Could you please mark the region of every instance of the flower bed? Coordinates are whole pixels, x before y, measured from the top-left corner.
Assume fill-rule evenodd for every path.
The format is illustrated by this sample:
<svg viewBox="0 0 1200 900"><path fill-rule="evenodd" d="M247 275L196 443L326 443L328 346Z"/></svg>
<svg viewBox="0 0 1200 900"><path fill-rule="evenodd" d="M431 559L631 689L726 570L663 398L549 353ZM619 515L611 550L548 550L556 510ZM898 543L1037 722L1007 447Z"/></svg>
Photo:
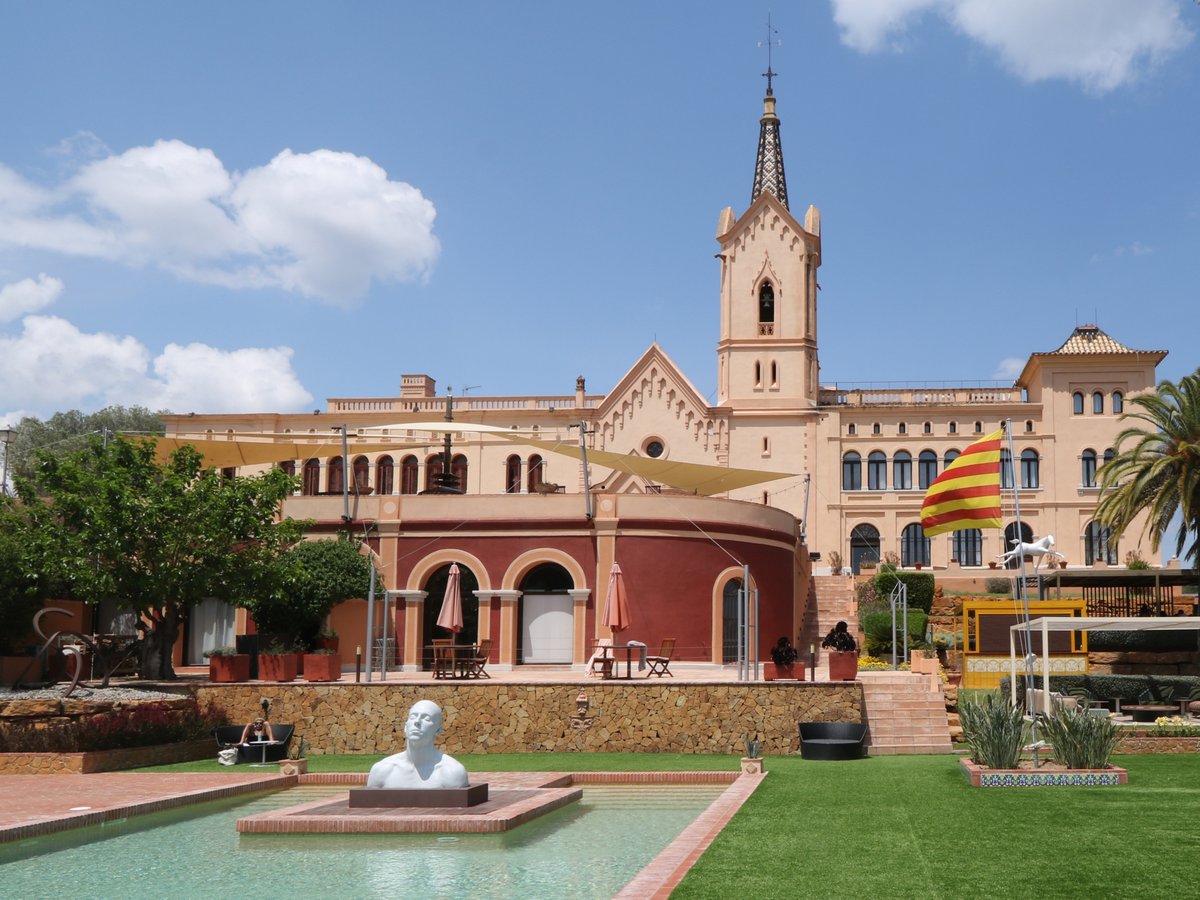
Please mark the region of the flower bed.
<svg viewBox="0 0 1200 900"><path fill-rule="evenodd" d="M1128 773L1124 768L1110 767L1104 769L1077 769L1073 770L1051 766L1037 768L1001 769L990 769L976 764L963 757L959 762L965 776L973 787L1073 787L1114 786L1128 783Z"/></svg>

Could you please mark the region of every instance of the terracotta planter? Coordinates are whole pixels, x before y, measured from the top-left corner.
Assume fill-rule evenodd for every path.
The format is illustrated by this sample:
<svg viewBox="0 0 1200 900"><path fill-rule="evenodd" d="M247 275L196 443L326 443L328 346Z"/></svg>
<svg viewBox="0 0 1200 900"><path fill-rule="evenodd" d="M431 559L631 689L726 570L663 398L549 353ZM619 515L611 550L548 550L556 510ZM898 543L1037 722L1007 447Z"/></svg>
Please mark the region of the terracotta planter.
<svg viewBox="0 0 1200 900"><path fill-rule="evenodd" d="M803 662L798 661L790 664L781 665L768 661L763 663L764 680L768 681L779 680L803 680L805 670Z"/></svg>
<svg viewBox="0 0 1200 900"><path fill-rule="evenodd" d="M284 759L279 762L281 775L301 775L307 773L307 759Z"/></svg>
<svg viewBox="0 0 1200 900"><path fill-rule="evenodd" d="M226 683L243 682L249 680L250 659L249 655L240 654L231 656L209 656L209 681L215 683Z"/></svg>
<svg viewBox="0 0 1200 900"><path fill-rule="evenodd" d="M294 681L297 674L297 656L294 652L284 654L259 654L259 675L261 681L286 682Z"/></svg>
<svg viewBox="0 0 1200 900"><path fill-rule="evenodd" d="M910 657L910 671L917 674L939 674L939 660L935 657L927 657L918 655Z"/></svg>
<svg viewBox="0 0 1200 900"><path fill-rule="evenodd" d="M858 651L827 651L827 656L829 668L829 676L831 681L852 681L857 678Z"/></svg>
<svg viewBox="0 0 1200 900"><path fill-rule="evenodd" d="M330 650L336 653L339 648L339 636L331 637L320 637L315 640L315 649L325 649Z"/></svg>
<svg viewBox="0 0 1200 900"><path fill-rule="evenodd" d="M303 672L305 680L309 682L329 682L339 680L341 675L341 662L340 657L337 653L327 654L317 654L304 654L304 668Z"/></svg>
<svg viewBox="0 0 1200 900"><path fill-rule="evenodd" d="M994 570L998 568L998 563L995 561L988 561L988 568Z"/></svg>
<svg viewBox="0 0 1200 900"><path fill-rule="evenodd" d="M761 775L764 771L763 766L763 759L760 757L743 757L741 760L741 769L744 774L752 775L757 774Z"/></svg>

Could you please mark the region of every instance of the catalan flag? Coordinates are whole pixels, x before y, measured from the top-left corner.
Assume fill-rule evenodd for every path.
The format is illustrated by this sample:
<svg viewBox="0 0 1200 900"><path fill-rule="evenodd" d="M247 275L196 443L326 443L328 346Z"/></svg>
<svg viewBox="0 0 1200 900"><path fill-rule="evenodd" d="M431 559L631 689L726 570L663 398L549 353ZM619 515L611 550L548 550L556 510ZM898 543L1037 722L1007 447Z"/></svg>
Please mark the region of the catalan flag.
<svg viewBox="0 0 1200 900"><path fill-rule="evenodd" d="M922 505L921 520L925 536L930 537L953 531L974 528L1001 528L1000 471L1001 446L1004 430L1000 429L967 447L930 485Z"/></svg>

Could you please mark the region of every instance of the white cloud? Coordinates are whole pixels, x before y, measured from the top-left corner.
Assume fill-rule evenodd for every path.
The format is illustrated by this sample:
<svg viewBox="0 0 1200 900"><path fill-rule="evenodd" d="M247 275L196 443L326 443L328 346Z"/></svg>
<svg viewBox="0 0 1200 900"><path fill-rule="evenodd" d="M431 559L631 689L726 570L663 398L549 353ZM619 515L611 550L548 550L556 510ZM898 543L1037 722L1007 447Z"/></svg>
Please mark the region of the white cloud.
<svg viewBox="0 0 1200 900"><path fill-rule="evenodd" d="M1156 248L1136 240L1129 244L1118 246L1107 252L1094 254L1089 261L1094 264L1104 262L1111 259L1119 259L1126 256L1139 257L1156 253Z"/></svg>
<svg viewBox="0 0 1200 900"><path fill-rule="evenodd" d="M27 278L16 283L0 286L0 322L12 321L28 313L35 312L55 302L63 289L63 284L59 279L48 276L43 273L37 279Z"/></svg>
<svg viewBox="0 0 1200 900"><path fill-rule="evenodd" d="M18 415L29 409L41 417L69 408L92 409L115 403L169 409L178 412L251 412L305 408L313 399L291 368L291 348L221 350L200 344L182 346L172 343L156 356L135 337L83 332L61 317L26 316L20 334L0 334L0 396L19 402L23 409L8 414Z"/></svg>
<svg viewBox="0 0 1200 900"><path fill-rule="evenodd" d="M996 52L1004 66L1026 82L1060 78L1075 82L1092 92L1104 93L1136 79L1143 71L1151 69L1188 44L1195 35L1180 18L1180 4L1171 0L1003 0L834 0L834 16L846 44L862 52L874 52L894 43L921 14L941 15L961 33Z"/></svg>
<svg viewBox="0 0 1200 900"><path fill-rule="evenodd" d="M1020 374L1026 362L1026 358L1016 357L1008 357L1003 359L998 363L996 368L991 377L993 380L1012 381L1016 379Z"/></svg>
<svg viewBox="0 0 1200 900"><path fill-rule="evenodd" d="M74 176L52 188L42 188L0 164L0 243L108 260L134 266L158 266L184 279L236 288L279 288L345 305L366 291L372 281L412 281L427 277L441 250L433 231L436 209L413 185L390 180L384 170L367 158L325 150L308 153L282 152L265 166L231 174L212 151L172 140L107 156L84 165Z"/></svg>

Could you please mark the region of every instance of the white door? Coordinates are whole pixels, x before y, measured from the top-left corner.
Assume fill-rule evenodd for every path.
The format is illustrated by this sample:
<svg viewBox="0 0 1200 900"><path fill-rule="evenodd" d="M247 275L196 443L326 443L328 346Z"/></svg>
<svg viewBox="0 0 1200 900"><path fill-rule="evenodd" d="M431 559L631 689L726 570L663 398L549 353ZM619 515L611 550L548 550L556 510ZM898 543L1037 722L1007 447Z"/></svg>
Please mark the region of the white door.
<svg viewBox="0 0 1200 900"><path fill-rule="evenodd" d="M569 594L528 594L523 597L522 646L522 663L571 663L573 644L573 601Z"/></svg>
<svg viewBox="0 0 1200 900"><path fill-rule="evenodd" d="M187 665L204 665L208 661L202 656L205 651L234 644L235 608L215 598L207 598L189 611Z"/></svg>

